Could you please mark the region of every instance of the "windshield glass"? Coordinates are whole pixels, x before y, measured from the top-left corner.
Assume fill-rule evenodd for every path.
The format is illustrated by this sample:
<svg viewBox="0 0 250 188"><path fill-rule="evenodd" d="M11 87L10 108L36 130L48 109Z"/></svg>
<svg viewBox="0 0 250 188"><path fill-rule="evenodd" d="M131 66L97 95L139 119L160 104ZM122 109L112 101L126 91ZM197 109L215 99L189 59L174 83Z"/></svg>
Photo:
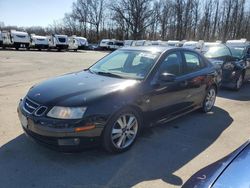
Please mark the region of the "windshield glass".
<svg viewBox="0 0 250 188"><path fill-rule="evenodd" d="M114 75L116 75L123 78L138 79L144 79L159 56L159 53L155 53L143 51L136 51L122 50L118 50L103 58L90 68L90 71L94 73L110 73Z"/></svg>
<svg viewBox="0 0 250 188"><path fill-rule="evenodd" d="M215 58L227 56L231 56L231 54L228 48L224 46L222 47L210 47L206 53L204 54L206 58Z"/></svg>
<svg viewBox="0 0 250 188"><path fill-rule="evenodd" d="M242 58L244 51L244 47L238 46L230 46L229 49L230 47L233 56L235 57Z"/></svg>

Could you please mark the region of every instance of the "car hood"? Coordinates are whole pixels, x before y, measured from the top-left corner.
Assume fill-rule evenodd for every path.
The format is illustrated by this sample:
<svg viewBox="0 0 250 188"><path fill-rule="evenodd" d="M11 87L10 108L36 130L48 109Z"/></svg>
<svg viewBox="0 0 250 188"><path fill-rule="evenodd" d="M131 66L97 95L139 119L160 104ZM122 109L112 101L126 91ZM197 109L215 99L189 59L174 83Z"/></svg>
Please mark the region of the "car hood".
<svg viewBox="0 0 250 188"><path fill-rule="evenodd" d="M88 71L81 71L60 76L53 78L36 85L31 88L27 94L28 98L40 104L45 105L51 106L55 105L62 106L81 106L87 104L92 101L100 98L112 93L125 90L128 88L134 87L141 81L109 77L93 74Z"/></svg>

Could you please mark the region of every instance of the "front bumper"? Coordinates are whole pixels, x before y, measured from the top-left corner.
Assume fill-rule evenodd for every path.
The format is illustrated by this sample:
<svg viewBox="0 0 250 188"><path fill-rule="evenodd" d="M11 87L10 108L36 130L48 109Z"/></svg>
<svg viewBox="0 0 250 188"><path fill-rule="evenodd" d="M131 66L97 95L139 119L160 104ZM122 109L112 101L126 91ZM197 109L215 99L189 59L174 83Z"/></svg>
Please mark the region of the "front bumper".
<svg viewBox="0 0 250 188"><path fill-rule="evenodd" d="M23 102L21 101L18 106L17 110L19 118L21 122L23 130L24 130L25 134L37 142L46 146L50 148L65 152L70 152L82 150L86 148L90 148L96 146L100 144L100 139L104 125L99 123L101 122L96 122L95 127L93 129L80 132L76 132L74 126L78 126L82 123L87 121L80 121L66 120L67 121L60 120L56 120L51 118L39 117L35 117L34 115L26 113L23 109ZM23 122L23 117L27 120L24 126ZM64 126L65 125L69 126L66 129ZM57 126L60 124L63 124L63 126ZM94 124L94 122L91 123Z"/></svg>

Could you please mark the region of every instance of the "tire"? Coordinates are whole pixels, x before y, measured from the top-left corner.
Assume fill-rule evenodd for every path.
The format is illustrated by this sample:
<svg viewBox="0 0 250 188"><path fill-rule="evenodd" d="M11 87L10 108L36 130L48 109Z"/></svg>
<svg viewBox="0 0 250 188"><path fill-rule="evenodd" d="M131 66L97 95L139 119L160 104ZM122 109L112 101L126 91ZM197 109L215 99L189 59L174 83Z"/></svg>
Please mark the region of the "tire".
<svg viewBox="0 0 250 188"><path fill-rule="evenodd" d="M103 132L102 136L102 140L103 146L105 150L111 153L119 153L124 152L131 148L131 147L135 142L140 132L141 128L141 118L138 112L132 108L126 108L116 113L108 122ZM126 125L127 126L123 127L120 125L124 125L124 116L125 118Z"/></svg>
<svg viewBox="0 0 250 188"><path fill-rule="evenodd" d="M217 90L215 86L211 86L207 91L204 99L202 105L202 109L201 107L202 112L206 113L211 111L214 106L214 105L216 98Z"/></svg>
<svg viewBox="0 0 250 188"><path fill-rule="evenodd" d="M235 84L234 90L237 91L239 91L241 88L243 83L244 77L243 79L243 74L240 74L240 75Z"/></svg>
<svg viewBox="0 0 250 188"><path fill-rule="evenodd" d="M74 49L74 52L77 52L77 49Z"/></svg>

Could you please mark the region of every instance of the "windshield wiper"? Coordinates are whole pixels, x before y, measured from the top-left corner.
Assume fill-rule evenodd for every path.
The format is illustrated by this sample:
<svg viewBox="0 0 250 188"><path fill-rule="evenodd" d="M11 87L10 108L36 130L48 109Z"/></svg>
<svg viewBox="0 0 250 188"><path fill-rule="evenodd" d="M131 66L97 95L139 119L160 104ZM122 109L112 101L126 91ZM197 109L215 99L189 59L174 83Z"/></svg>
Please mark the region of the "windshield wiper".
<svg viewBox="0 0 250 188"><path fill-rule="evenodd" d="M121 76L113 73L107 72L106 72L99 71L94 73L105 76L113 77L120 78L124 78Z"/></svg>

